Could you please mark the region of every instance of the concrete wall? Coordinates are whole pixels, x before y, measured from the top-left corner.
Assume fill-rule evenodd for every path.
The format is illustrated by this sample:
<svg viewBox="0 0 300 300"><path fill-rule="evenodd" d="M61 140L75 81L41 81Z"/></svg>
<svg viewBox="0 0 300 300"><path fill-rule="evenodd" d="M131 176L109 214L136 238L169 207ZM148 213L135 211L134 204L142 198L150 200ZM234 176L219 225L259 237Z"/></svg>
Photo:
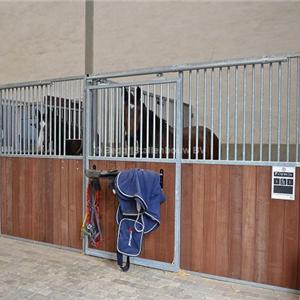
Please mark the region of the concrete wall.
<svg viewBox="0 0 300 300"><path fill-rule="evenodd" d="M49 1L37 2L38 1L17 2L13 1L7 2L0 1L0 84L12 82L25 81L64 76L82 74L84 73L84 35L85 31L84 24L84 1L69 2Z"/></svg>
<svg viewBox="0 0 300 300"><path fill-rule="evenodd" d="M158 1L95 1L94 14L94 72L122 70L133 68L158 66L190 62L197 62L238 57L244 57L300 51L299 31L300 25L300 3L287 2L245 3L202 2ZM78 74L84 73L85 67L85 1L80 1L0 2L0 84L4 83Z"/></svg>
<svg viewBox="0 0 300 300"><path fill-rule="evenodd" d="M95 1L94 44L94 69L97 73L101 71L124 70L134 68L158 66L191 62L197 62L239 57L248 57L289 52L300 51L299 29L300 25L300 3L284 2L265 2L247 3L237 2L233 3L216 2L208 3L202 2L165 1L119 2Z"/></svg>

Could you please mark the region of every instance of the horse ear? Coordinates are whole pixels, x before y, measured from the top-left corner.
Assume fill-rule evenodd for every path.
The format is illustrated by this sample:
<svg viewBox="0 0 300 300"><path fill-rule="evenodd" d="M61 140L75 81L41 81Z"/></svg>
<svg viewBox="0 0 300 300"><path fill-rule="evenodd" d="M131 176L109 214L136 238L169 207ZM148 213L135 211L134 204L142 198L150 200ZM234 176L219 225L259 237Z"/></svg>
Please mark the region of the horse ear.
<svg viewBox="0 0 300 300"><path fill-rule="evenodd" d="M128 102L128 93L127 88L124 88L124 101L127 102Z"/></svg>
<svg viewBox="0 0 300 300"><path fill-rule="evenodd" d="M140 87L137 87L136 92L138 102L141 98L141 91Z"/></svg>

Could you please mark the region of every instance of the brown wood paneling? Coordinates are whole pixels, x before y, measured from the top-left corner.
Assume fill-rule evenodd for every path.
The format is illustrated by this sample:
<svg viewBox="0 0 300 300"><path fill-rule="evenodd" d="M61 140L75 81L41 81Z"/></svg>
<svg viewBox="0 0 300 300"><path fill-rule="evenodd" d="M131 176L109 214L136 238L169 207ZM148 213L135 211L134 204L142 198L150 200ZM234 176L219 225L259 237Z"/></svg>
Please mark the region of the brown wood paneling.
<svg viewBox="0 0 300 300"><path fill-rule="evenodd" d="M269 233L269 212L270 202L271 180L270 182L271 174L271 169L264 167L257 167L257 171L256 204L255 221L256 225L255 230L255 261L254 265L255 269L255 276L254 281L262 283L268 283L268 257L269 253L268 249Z"/></svg>
<svg viewBox="0 0 300 300"><path fill-rule="evenodd" d="M181 264L182 268L189 269L191 268L191 260L192 260L190 251L192 251L192 232L191 228L193 228L192 225L193 216L192 212L193 196L193 182L192 178L197 175L195 173L193 177L193 165L189 164L182 165L182 174L189 174L191 180L187 180L182 187L182 194L186 196L182 199L181 206L181 212L182 216L190 216L187 218L185 217L181 218L181 237L184 237L184 243L181 243ZM201 253L200 249L197 250ZM200 194L199 197L200 200ZM203 227L202 230L203 232Z"/></svg>
<svg viewBox="0 0 300 300"><path fill-rule="evenodd" d="M39 235L40 237L39 228L39 216L40 210L39 212L40 207L39 205L40 201L38 187L39 177L41 176L38 163L39 159L33 159L28 162L28 166L31 170L32 174L31 172L32 177L28 179L28 183L30 186L29 194L27 196L28 198L31 197L31 216L32 226L31 239L39 241Z"/></svg>
<svg viewBox="0 0 300 300"><path fill-rule="evenodd" d="M13 234L13 226L12 218L13 220L12 199L12 160L9 158L0 158L1 162L1 176L0 180L1 186L0 184L1 192L0 200L1 202L1 232L4 234Z"/></svg>
<svg viewBox="0 0 300 300"><path fill-rule="evenodd" d="M216 274L222 276L227 275L229 271L229 264L230 254L229 250L230 240L229 228L230 212L230 170L229 166L217 166L217 204L216 211L217 209L216 230ZM202 197L199 198L200 202ZM197 185L196 181L194 185ZM202 182L199 183L202 184Z"/></svg>
<svg viewBox="0 0 300 300"><path fill-rule="evenodd" d="M242 168L239 166L231 166L230 169L230 222L229 226L230 242L230 253L229 272L229 276L233 278L240 278L241 274L242 250L242 221L243 187Z"/></svg>
<svg viewBox="0 0 300 300"><path fill-rule="evenodd" d="M53 234L53 243L58 245L62 245L61 221L62 216L61 205L61 162L62 161L54 159L52 163L53 173L53 175L51 179L52 183L52 188L53 186L52 193L53 193L51 199L52 199L53 215L53 222L52 226Z"/></svg>
<svg viewBox="0 0 300 300"><path fill-rule="evenodd" d="M203 269L205 273L215 273L216 269L216 218L217 196L217 177L216 168L211 168L207 164L204 168L204 201L203 205L204 209L204 217L203 221L204 233L204 241L203 250L204 262Z"/></svg>
<svg viewBox="0 0 300 300"><path fill-rule="evenodd" d="M271 200L271 167L198 165L194 165L183 165L182 172L183 184L181 221L184 228L181 228L181 267L189 270L275 285L290 288L300 288L300 220L299 216L300 210L299 204L300 192L300 172L297 168L296 183L296 201ZM189 192L192 187L193 192Z"/></svg>
<svg viewBox="0 0 300 300"><path fill-rule="evenodd" d="M76 248L81 248L80 231L82 220L82 161L78 160L67 160L32 158L1 158L1 176L0 180L1 194L1 233L10 235Z"/></svg>
<svg viewBox="0 0 300 300"><path fill-rule="evenodd" d="M255 254L255 224L256 192L256 167L251 166L244 169L243 172L243 194L242 227L242 256L241 277L249 281L253 281L255 269L254 270Z"/></svg>
<svg viewBox="0 0 300 300"><path fill-rule="evenodd" d="M60 198L60 216L61 216L60 220L61 240L61 244L67 247L69 246L69 183L69 165L67 160L61 160L61 176L60 183L61 181Z"/></svg>
<svg viewBox="0 0 300 300"><path fill-rule="evenodd" d="M80 195L82 195L82 162L77 160L69 160L69 183L68 187L69 191L69 209L68 207L69 215L68 221L69 233L69 247L74 248L80 248L82 243L80 239L78 239L78 232L80 232L82 223L82 201Z"/></svg>
<svg viewBox="0 0 300 300"><path fill-rule="evenodd" d="M98 170L112 170L116 169L120 170L132 168L139 168L150 169L158 172L162 168L164 171L164 192L168 200L161 205L161 226L155 231L147 235L145 234L143 248L140 257L162 261L172 262L174 254L173 252L174 244L174 196L175 184L174 180L175 176L175 166L171 164L145 163L139 162L99 161L90 161L90 167L95 164ZM115 220L115 215L118 203L115 196L109 188L107 180L101 180L101 211L100 216L101 228L104 236L101 249L112 252L116 252L116 244L117 226Z"/></svg>

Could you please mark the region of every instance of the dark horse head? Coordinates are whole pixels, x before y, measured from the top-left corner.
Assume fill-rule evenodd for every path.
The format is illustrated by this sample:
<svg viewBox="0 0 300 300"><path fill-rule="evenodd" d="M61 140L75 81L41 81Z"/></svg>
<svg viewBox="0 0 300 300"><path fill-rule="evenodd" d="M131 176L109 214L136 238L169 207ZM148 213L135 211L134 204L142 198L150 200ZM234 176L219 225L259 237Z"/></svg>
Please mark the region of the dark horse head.
<svg viewBox="0 0 300 300"><path fill-rule="evenodd" d="M142 91L140 87L136 87L132 88L124 89L124 124L125 138L126 142L130 144L130 148L136 146L138 151L137 156L161 157L166 157L166 150L170 153L167 157L172 157L173 153L171 149L173 148L173 131L172 127L168 126L166 122L163 118L161 119L142 102ZM167 134L169 138L167 143ZM156 106L156 103L152 104Z"/></svg>
<svg viewBox="0 0 300 300"><path fill-rule="evenodd" d="M136 87L132 88L124 89L124 118L125 140L133 147L135 143L139 152L142 148L142 154L137 152L137 156L141 156L145 157L146 152L149 157L167 157L171 158L174 157L174 131L173 127L167 125L166 120L158 116L143 103L141 98L142 92L140 87ZM200 126L192 126L183 128L182 135L182 157L194 159L194 158L203 159L205 154L205 159L219 159L219 141L216 135L208 128L198 125ZM156 98L156 95L153 95L153 102ZM195 140L198 135L198 141ZM152 104L156 106L156 102Z"/></svg>
<svg viewBox="0 0 300 300"><path fill-rule="evenodd" d="M79 137L79 131L80 129L77 124L73 124L66 120L66 116L64 114L64 109L61 109L60 115L58 112L58 106L54 107L54 101L60 102L64 99L47 96L47 107L42 113L38 110L37 114L38 116L38 131L37 152L42 154L63 155L80 155L82 152L82 140L73 138L71 139L68 135L68 128L71 127L73 132L75 128L75 136ZM48 105L51 103L51 106Z"/></svg>

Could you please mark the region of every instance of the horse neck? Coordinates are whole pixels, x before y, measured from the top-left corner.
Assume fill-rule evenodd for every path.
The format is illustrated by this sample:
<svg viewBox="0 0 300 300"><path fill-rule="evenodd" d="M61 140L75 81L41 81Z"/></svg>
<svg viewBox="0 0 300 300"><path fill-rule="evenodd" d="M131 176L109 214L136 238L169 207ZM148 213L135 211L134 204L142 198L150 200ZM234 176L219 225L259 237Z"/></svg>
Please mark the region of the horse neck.
<svg viewBox="0 0 300 300"><path fill-rule="evenodd" d="M155 132L156 134L155 143L157 147L159 144L160 126L162 123L162 135L164 140L164 136L165 137L167 129L167 124L165 120L160 121L160 119L157 115L156 116L152 110L149 110L149 118L148 125L149 123L149 128L152 128L153 130L148 130L147 132L147 111L146 106L143 110L143 129L142 133L143 137L143 141L142 145L145 149L147 145L147 136L148 134L149 146L149 147L153 147L153 136L154 132L153 124L155 122ZM173 140L171 137L174 135L172 134L173 130L171 126L169 126L169 141ZM140 133L140 130L138 130L138 137ZM155 117L155 121L154 120Z"/></svg>

